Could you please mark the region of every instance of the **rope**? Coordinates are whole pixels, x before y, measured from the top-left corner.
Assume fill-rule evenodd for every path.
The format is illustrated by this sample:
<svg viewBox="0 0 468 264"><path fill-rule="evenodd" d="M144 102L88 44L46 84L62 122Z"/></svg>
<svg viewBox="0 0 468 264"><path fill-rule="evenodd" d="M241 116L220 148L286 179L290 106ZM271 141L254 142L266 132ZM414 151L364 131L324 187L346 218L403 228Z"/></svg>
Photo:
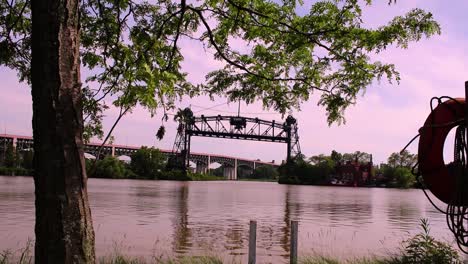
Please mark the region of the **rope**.
<svg viewBox="0 0 468 264"><path fill-rule="evenodd" d="M465 178L468 172L468 147L466 135L467 135L466 121L464 122L457 121L445 124L435 124L434 120L430 126L432 128L453 126L454 124L458 124L456 131L454 151L454 161L452 165L457 171L456 186L459 186L456 191L454 201L448 204L446 210L439 208L430 197L426 191L427 187L422 178L422 173L417 170L419 163L417 163L413 166L411 171L424 193L426 197L435 209L445 215L447 224L450 230L454 234L458 246L463 253L468 254L468 205L459 205L466 201L468 179ZM433 102L437 101L437 106L442 105L446 106L453 114L456 111L447 104L445 104L443 100L452 100L459 104L461 104L453 98L446 96L441 97L433 97L430 101L431 115L435 108ZM405 146L401 152L405 151L409 146L421 134L418 134ZM427 146L430 148L433 146Z"/></svg>
<svg viewBox="0 0 468 264"><path fill-rule="evenodd" d="M214 111L224 113L234 114L238 114L238 112L222 110L214 109L215 108L231 103L228 101L226 102L209 107L207 107L191 104L191 107L199 108L200 110L195 111L194 113L198 113L204 111ZM242 114L253 115L280 115L280 113L272 112L242 112Z"/></svg>
<svg viewBox="0 0 468 264"><path fill-rule="evenodd" d="M195 105L192 104L191 107L201 108L201 110L198 110L192 113L198 113L204 111L213 109L220 106L225 105L229 103L229 101L226 101L226 102L214 105L215 106L207 107Z"/></svg>

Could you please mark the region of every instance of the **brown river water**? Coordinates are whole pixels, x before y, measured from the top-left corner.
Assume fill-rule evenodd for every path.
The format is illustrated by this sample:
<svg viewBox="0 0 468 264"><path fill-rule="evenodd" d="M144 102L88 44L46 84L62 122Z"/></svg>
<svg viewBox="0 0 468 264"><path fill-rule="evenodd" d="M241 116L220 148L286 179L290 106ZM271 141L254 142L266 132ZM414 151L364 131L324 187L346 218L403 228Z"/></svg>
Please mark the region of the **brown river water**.
<svg viewBox="0 0 468 264"><path fill-rule="evenodd" d="M419 224L421 218L429 218L432 234L437 238L453 244L453 238L446 225L445 216L434 211L421 190L406 190L375 188L326 187L281 185L269 182L222 181L206 182L190 182L90 179L88 185L96 238L96 249L99 256L110 255L116 252L149 258L153 256L194 255L215 255L245 263L247 259L249 220L257 220L257 262L262 263L286 263L289 255L290 220L299 220L299 256L318 254L346 259L363 256L384 255L395 251L403 240L420 231ZM0 176L0 252L9 249L18 249L26 246L26 241L34 239L34 192L33 179L28 177L10 177Z"/></svg>

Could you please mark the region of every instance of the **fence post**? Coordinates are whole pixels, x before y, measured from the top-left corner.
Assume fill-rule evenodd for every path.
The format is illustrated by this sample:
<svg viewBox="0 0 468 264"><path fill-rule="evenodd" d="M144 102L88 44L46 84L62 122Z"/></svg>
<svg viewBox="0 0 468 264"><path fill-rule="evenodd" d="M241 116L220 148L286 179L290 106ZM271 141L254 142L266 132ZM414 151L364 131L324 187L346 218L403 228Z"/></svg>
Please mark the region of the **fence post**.
<svg viewBox="0 0 468 264"><path fill-rule="evenodd" d="M291 232L290 251L290 263L293 264L297 264L298 258L297 254L298 248L298 221L291 221Z"/></svg>
<svg viewBox="0 0 468 264"><path fill-rule="evenodd" d="M252 220L250 221L249 236L249 245L248 260L248 264L255 264L256 262L256 228L257 224L256 221Z"/></svg>

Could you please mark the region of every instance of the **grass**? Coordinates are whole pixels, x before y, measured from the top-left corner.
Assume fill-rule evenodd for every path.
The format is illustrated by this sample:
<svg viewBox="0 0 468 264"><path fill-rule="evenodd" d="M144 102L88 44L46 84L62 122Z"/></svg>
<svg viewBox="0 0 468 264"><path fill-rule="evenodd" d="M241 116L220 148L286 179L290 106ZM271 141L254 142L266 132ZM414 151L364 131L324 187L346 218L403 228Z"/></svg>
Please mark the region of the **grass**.
<svg viewBox="0 0 468 264"><path fill-rule="evenodd" d="M216 176L207 174L193 173L192 173L188 176L194 181L216 181L225 180L225 178L223 177Z"/></svg>
<svg viewBox="0 0 468 264"><path fill-rule="evenodd" d="M261 178L257 179L249 178L239 178L236 180L243 181L247 181L264 182L278 182L278 180L276 179L267 179Z"/></svg>
<svg viewBox="0 0 468 264"><path fill-rule="evenodd" d="M99 259L98 263L101 264L145 264L149 263L166 264L224 264L223 260L217 257L213 256L185 256L180 258L168 259L156 258L151 261L146 261L142 259L138 258L126 257L118 255L120 256L106 257Z"/></svg>
<svg viewBox="0 0 468 264"><path fill-rule="evenodd" d="M32 245L32 241L28 239L26 246L22 249L18 251L15 252L10 250L5 250L2 252L0 252L0 264L28 264L33 263L32 250L33 246Z"/></svg>
<svg viewBox="0 0 468 264"><path fill-rule="evenodd" d="M309 256L311 257L306 257L299 260L299 264L406 264L401 262L398 258L379 258L375 257L371 258L367 257L350 259L348 260L339 260L335 258L331 257L319 256Z"/></svg>
<svg viewBox="0 0 468 264"><path fill-rule="evenodd" d="M220 264L227 263L220 258L215 256L185 256L183 257L170 259L156 258L150 261L148 261L142 258L125 256L121 255L113 255L115 256L102 257L98 259L97 264L148 264L152 263L163 264ZM0 254L0 264L30 264L34 262L29 249L22 252L18 258L13 252L9 251L5 251ZM231 261L229 262L233 264L237 262Z"/></svg>

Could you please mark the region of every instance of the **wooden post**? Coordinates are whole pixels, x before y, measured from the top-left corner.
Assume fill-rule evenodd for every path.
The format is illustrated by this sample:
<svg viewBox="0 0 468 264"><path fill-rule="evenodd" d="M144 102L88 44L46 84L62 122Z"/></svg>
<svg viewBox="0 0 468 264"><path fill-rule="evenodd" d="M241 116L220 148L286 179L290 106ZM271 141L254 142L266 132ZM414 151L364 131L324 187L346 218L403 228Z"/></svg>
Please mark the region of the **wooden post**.
<svg viewBox="0 0 468 264"><path fill-rule="evenodd" d="M291 221L291 232L290 251L290 263L293 264L297 264L298 256L297 257L298 245L298 221Z"/></svg>
<svg viewBox="0 0 468 264"><path fill-rule="evenodd" d="M252 220L250 221L249 236L249 245L248 260L248 264L255 264L256 262L256 228L257 224L256 221Z"/></svg>

